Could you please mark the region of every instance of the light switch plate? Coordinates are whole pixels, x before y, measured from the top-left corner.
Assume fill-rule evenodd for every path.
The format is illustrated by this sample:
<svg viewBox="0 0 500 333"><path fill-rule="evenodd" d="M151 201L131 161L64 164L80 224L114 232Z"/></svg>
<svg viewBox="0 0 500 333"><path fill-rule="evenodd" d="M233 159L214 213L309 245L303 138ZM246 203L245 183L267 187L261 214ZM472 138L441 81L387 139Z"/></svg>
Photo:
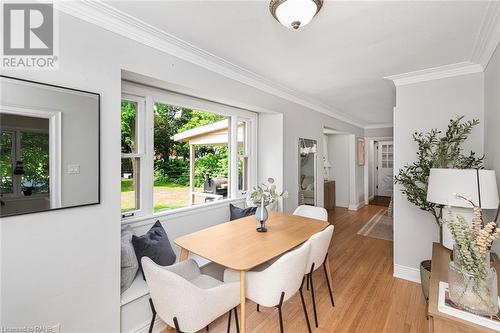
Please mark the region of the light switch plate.
<svg viewBox="0 0 500 333"><path fill-rule="evenodd" d="M70 174L79 174L80 172L80 165L76 164L71 164L67 165L67 173Z"/></svg>

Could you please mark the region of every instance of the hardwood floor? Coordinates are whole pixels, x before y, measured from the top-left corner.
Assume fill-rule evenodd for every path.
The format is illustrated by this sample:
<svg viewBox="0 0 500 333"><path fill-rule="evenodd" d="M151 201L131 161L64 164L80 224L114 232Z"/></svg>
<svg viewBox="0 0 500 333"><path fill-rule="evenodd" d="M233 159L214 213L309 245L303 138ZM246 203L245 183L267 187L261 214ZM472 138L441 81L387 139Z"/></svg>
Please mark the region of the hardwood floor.
<svg viewBox="0 0 500 333"><path fill-rule="evenodd" d="M314 275L314 281L318 311L319 328L315 328L310 294L304 287L306 303L313 332L427 332L426 308L419 284L399 279L393 277L392 253L393 251L392 242L357 235L358 230L375 214L384 207L376 206L366 206L355 213L341 208L330 211L329 219L335 226L334 236L330 248L329 257L332 273L335 308L331 307L323 270L317 270ZM247 301L247 332L279 332L278 314L276 308L263 308L257 313L255 303ZM283 305L283 313L285 332L299 333L307 331L299 296L296 295ZM210 332L227 332L227 314L210 324ZM232 332L236 332L233 319Z"/></svg>
<svg viewBox="0 0 500 333"><path fill-rule="evenodd" d="M385 196L376 196L371 200L370 201L370 205L377 205L382 206L389 207L390 203L391 197Z"/></svg>

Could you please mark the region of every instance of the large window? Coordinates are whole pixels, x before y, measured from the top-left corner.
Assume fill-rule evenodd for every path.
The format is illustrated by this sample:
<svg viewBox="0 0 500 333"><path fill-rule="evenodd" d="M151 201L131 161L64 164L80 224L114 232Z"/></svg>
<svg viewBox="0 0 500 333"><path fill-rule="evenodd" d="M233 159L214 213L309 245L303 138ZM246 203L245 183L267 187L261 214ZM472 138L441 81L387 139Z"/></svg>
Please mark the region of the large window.
<svg viewBox="0 0 500 333"><path fill-rule="evenodd" d="M255 113L151 88L128 84L121 103L122 127L121 207L124 218L165 212L194 205L244 196L255 177L252 155L254 132L256 128Z"/></svg>

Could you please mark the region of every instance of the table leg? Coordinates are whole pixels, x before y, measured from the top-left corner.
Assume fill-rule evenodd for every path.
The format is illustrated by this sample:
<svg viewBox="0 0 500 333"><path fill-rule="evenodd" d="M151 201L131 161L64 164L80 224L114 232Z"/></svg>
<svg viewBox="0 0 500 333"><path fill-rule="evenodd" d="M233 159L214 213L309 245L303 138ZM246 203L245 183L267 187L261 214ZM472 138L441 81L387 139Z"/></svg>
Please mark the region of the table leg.
<svg viewBox="0 0 500 333"><path fill-rule="evenodd" d="M187 260L189 255L189 251L187 249L183 248L181 248L181 251L179 257L179 262Z"/></svg>
<svg viewBox="0 0 500 333"><path fill-rule="evenodd" d="M330 265L329 260L329 258L327 257L324 264L326 268L327 276L329 283L331 287L333 293L334 286L332 282L331 273Z"/></svg>
<svg viewBox="0 0 500 333"><path fill-rule="evenodd" d="M246 271L240 271L240 318L241 316L240 323L240 333L245 333L246 331Z"/></svg>

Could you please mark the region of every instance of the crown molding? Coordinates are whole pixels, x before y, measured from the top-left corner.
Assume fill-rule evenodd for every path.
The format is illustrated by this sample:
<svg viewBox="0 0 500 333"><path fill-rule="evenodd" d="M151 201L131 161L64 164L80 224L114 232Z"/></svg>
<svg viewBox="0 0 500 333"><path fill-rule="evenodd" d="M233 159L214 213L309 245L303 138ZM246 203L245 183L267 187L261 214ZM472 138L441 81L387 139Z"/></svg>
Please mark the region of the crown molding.
<svg viewBox="0 0 500 333"><path fill-rule="evenodd" d="M393 123L384 123L380 124L372 124L364 126L364 129L374 129L389 128L393 128Z"/></svg>
<svg viewBox="0 0 500 333"><path fill-rule="evenodd" d="M482 22L480 30L477 37L471 57L471 61L475 63L481 64L484 69L486 68L495 50L500 43L500 1L491 1L488 5L485 15Z"/></svg>
<svg viewBox="0 0 500 333"><path fill-rule="evenodd" d="M451 77L469 74L483 72L483 68L481 65L470 62L462 62L460 63L452 64L416 71L400 74L385 77L385 79L392 80L396 86L400 86L433 80Z"/></svg>
<svg viewBox="0 0 500 333"><path fill-rule="evenodd" d="M321 113L325 114L347 123L361 128L364 126L363 122L345 114L325 104L313 100L309 97L230 62L163 31L113 7L100 1L81 0L83 1L58 1L58 9L65 13L147 46L171 55L252 87Z"/></svg>

